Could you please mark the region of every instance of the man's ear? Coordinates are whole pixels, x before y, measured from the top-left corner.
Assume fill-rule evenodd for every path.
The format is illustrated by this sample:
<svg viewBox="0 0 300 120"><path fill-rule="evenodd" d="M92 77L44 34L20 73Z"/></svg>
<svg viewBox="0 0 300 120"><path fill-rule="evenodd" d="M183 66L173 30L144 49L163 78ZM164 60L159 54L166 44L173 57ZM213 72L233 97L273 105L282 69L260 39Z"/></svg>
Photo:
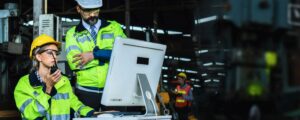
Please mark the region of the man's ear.
<svg viewBox="0 0 300 120"><path fill-rule="evenodd" d="M80 12L80 6L78 5L76 5L76 10L79 14Z"/></svg>

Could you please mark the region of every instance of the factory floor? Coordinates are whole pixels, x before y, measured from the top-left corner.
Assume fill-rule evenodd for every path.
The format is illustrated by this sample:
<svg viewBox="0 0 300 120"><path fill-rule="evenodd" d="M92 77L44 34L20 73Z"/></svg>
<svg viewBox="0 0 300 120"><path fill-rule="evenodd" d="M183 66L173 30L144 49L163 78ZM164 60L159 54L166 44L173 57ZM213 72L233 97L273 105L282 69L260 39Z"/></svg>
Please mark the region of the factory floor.
<svg viewBox="0 0 300 120"><path fill-rule="evenodd" d="M1 99L0 104L0 120L17 120L21 119L21 116L15 105L15 104L12 100L11 95L10 97L6 96L7 97L1 96L0 97L1 98L0 101Z"/></svg>
<svg viewBox="0 0 300 120"><path fill-rule="evenodd" d="M16 120L21 118L19 112L16 110L0 110L0 120Z"/></svg>

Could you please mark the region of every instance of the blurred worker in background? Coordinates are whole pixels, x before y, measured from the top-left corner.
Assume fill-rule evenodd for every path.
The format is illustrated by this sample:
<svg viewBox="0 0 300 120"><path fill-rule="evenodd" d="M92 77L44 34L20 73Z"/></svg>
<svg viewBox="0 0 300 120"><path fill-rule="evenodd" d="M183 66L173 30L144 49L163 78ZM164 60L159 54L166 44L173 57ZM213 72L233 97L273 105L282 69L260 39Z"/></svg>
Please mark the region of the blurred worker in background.
<svg viewBox="0 0 300 120"><path fill-rule="evenodd" d="M113 46L114 41L116 37L126 37L121 28L120 24L114 21L108 21L104 19L99 19L100 8L103 5L102 0L76 0L77 4L76 9L82 18L79 24L69 29L66 35L66 47L67 60L69 65L72 70L76 72L76 84L75 93L82 102L87 105L95 109L95 110L99 110L100 106L103 108L100 103L108 69L108 65L110 58Z"/></svg>
<svg viewBox="0 0 300 120"><path fill-rule="evenodd" d="M187 77L187 75L185 73L181 72L176 77L179 84L178 86L177 84L175 91L173 91L173 95L174 93L176 97L175 104L175 109L178 114L179 120L188 120L188 116L190 111L193 98L192 90L190 85L186 83Z"/></svg>
<svg viewBox="0 0 300 120"><path fill-rule="evenodd" d="M59 50L61 43L56 41L51 37L45 34L42 34L33 40L30 51L30 58L33 64L31 72L25 76L21 77L15 89L14 94L16 105L20 111L23 119L63 119L65 120L70 119L70 112L71 108L78 113L83 116L93 116L94 111L91 107L86 106L80 102L73 92L72 87L67 77L61 75L61 71L58 69L54 69L52 74L51 71L51 67L55 66L57 61L56 60Z"/></svg>

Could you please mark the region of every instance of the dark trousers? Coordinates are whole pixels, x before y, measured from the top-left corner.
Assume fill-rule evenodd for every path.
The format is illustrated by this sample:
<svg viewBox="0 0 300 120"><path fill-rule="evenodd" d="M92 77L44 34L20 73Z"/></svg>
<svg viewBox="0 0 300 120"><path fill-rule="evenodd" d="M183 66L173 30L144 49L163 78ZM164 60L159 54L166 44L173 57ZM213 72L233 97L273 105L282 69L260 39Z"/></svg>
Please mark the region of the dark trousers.
<svg viewBox="0 0 300 120"><path fill-rule="evenodd" d="M100 111L99 110L101 106L101 110L103 106L101 104L102 93L98 93L88 92L75 88L75 93L78 98L83 104L92 108L96 111Z"/></svg>
<svg viewBox="0 0 300 120"><path fill-rule="evenodd" d="M179 120L188 120L189 108L190 107L186 107L178 108L180 107L175 107L175 109L178 114Z"/></svg>

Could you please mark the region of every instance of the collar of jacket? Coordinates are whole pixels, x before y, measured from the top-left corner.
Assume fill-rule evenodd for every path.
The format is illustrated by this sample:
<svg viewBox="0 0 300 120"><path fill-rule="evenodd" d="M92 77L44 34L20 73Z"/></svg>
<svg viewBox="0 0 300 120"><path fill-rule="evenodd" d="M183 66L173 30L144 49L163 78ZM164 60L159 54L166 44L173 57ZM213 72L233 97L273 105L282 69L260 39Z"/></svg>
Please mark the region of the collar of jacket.
<svg viewBox="0 0 300 120"><path fill-rule="evenodd" d="M29 75L29 77L30 85L35 87L36 86L42 86L43 84L44 83L40 82L36 74L34 73L37 71L32 71Z"/></svg>
<svg viewBox="0 0 300 120"><path fill-rule="evenodd" d="M74 31L79 32L86 30L86 29L82 24L82 19L79 24L76 26L76 30ZM109 25L110 23L105 20L106 19L101 19L101 25L99 29L100 31L100 29L105 27Z"/></svg>

